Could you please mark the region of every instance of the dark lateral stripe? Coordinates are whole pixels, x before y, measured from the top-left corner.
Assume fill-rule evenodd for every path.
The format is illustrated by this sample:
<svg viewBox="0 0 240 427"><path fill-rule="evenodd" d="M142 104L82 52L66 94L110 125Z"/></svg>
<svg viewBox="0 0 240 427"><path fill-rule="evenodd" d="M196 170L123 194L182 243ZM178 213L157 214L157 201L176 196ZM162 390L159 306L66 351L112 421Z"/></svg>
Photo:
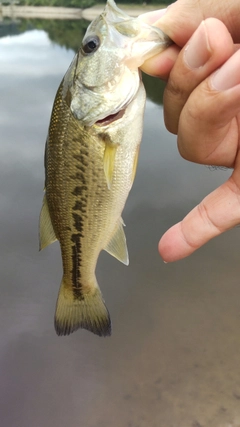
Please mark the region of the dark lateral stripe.
<svg viewBox="0 0 240 427"><path fill-rule="evenodd" d="M87 212L86 211L86 204L84 203L80 200L76 200L75 204L72 209L75 210L77 210L83 213Z"/></svg>
<svg viewBox="0 0 240 427"><path fill-rule="evenodd" d="M82 153L80 154L75 154L73 157L74 159L78 161L80 165L82 165L86 167L88 167L88 160L87 162L86 157L88 157L88 152L86 151L84 151L84 153L82 148Z"/></svg>
<svg viewBox="0 0 240 427"><path fill-rule="evenodd" d="M81 273L80 269L82 257L81 242L81 237L83 237L83 219L79 214L72 212L72 216L74 221L74 228L76 229L77 233L72 234L71 239L71 240L74 244L72 246L72 276L73 290L74 298L78 299L82 299L83 297L81 282Z"/></svg>
<svg viewBox="0 0 240 427"><path fill-rule="evenodd" d="M81 284L81 273L80 269L81 259L81 250L80 241L81 237L79 233L77 234L73 234L71 237L71 241L75 244L73 245L72 246L72 282L74 299L83 299L82 287Z"/></svg>
<svg viewBox="0 0 240 427"><path fill-rule="evenodd" d="M81 153L77 155L73 155L73 158L77 161L75 165L75 171L71 177L77 183L71 194L76 197L75 203L72 207L72 211L73 227L74 231L71 237L72 245L72 272L71 270L72 278L72 283L74 299L79 300L84 299L81 280L82 280L81 273L81 267L83 254L82 253L81 241L83 238L84 221L86 216L87 200L88 195L87 192L88 189L86 179L85 172L88 165L87 152ZM81 147L81 152L83 148Z"/></svg>
<svg viewBox="0 0 240 427"><path fill-rule="evenodd" d="M77 181L81 184L81 187L83 190L87 188L86 185L86 180L84 174L85 173L81 170L82 171L77 171L72 175L69 176L72 180Z"/></svg>
<svg viewBox="0 0 240 427"><path fill-rule="evenodd" d="M73 212L72 211L72 215L74 222L74 228L78 231L80 236L83 237L83 220L82 216L77 213Z"/></svg>
<svg viewBox="0 0 240 427"><path fill-rule="evenodd" d="M73 195L77 196L81 196L84 189L86 192L87 188L87 187L84 186L84 188L81 186L76 186L73 191L72 194ZM86 201L86 197L84 200Z"/></svg>

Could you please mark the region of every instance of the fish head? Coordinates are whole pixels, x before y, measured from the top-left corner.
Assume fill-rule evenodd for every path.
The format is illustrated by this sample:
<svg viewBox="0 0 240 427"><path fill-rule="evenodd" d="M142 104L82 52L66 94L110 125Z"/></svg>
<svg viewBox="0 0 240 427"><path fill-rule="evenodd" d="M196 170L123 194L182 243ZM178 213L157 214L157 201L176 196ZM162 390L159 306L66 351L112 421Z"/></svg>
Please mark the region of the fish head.
<svg viewBox="0 0 240 427"><path fill-rule="evenodd" d="M167 48L171 43L169 37L156 27L151 26L143 22L138 18L131 18L117 7L113 0L109 0L103 12L89 26L84 37L80 48L64 78L63 85L63 95L74 116L86 126L91 126L109 116L113 117L125 109L128 104L132 101L138 91L141 80L139 68L145 60Z"/></svg>

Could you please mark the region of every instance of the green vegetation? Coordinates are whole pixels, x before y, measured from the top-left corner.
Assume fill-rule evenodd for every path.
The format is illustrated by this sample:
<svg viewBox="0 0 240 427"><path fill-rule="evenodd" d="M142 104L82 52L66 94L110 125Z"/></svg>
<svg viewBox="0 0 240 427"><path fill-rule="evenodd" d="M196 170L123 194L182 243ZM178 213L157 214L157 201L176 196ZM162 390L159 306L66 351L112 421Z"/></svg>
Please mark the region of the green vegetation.
<svg viewBox="0 0 240 427"><path fill-rule="evenodd" d="M165 82L157 78L154 78L146 74L142 73L142 78L147 94L148 99L149 99L155 103L161 105L163 102L163 95L166 84Z"/></svg>
<svg viewBox="0 0 240 427"><path fill-rule="evenodd" d="M30 19L22 20L19 28L20 32L22 32L33 29L40 29L46 31L53 42L68 49L71 49L76 52L79 48L83 37L89 24L89 21L83 20L60 20Z"/></svg>
<svg viewBox="0 0 240 427"><path fill-rule="evenodd" d="M18 3L19 5L36 6L51 6L68 7L85 8L90 7L94 5L99 4L99 2L95 0L19 0ZM147 0L143 1L139 0L120 0L117 2L121 4L132 5L140 5L144 4L146 5L150 4L155 5L165 5L170 4L174 1L172 0ZM101 0L101 4L105 3ZM13 1L14 0L9 0L9 2Z"/></svg>
<svg viewBox="0 0 240 427"><path fill-rule="evenodd" d="M143 1L139 0L129 0L131 1L125 0L116 0L118 4L124 4L129 5L131 6L132 4L143 5L156 5L156 8L158 4L160 6L167 5L168 5L174 2L176 0L147 0Z"/></svg>
<svg viewBox="0 0 240 427"><path fill-rule="evenodd" d="M38 6L65 7L66 7L87 8L92 6L97 3L96 2L95 0L19 0L18 3L19 5L30 6Z"/></svg>

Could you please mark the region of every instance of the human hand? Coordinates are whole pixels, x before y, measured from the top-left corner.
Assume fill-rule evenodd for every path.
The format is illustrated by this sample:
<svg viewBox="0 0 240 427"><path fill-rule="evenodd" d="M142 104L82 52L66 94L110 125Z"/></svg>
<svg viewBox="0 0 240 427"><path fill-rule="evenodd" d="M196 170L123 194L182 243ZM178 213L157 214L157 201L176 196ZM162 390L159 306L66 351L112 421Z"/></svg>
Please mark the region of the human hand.
<svg viewBox="0 0 240 427"><path fill-rule="evenodd" d="M211 193L180 222L168 230L161 239L159 243L159 252L165 261L170 262L186 257L212 238L240 223L240 155L239 151L240 129L240 51L235 43L240 39L240 29L237 35L237 27L236 2L232 3L232 16L229 10L229 2L227 11L220 7L221 1L217 0L208 6L206 0L198 1L199 7L194 9L190 7L196 2L184 0L179 0L170 7L168 12L155 24L153 13L142 19L159 26L163 30L178 44L173 46L163 53L144 64L144 71L168 80L164 96L164 113L166 126L169 131L178 135L178 147L181 155L188 160L207 165L220 165L233 168L233 173L227 182ZM210 18L201 23L203 15L217 15L225 24L214 18Z"/></svg>

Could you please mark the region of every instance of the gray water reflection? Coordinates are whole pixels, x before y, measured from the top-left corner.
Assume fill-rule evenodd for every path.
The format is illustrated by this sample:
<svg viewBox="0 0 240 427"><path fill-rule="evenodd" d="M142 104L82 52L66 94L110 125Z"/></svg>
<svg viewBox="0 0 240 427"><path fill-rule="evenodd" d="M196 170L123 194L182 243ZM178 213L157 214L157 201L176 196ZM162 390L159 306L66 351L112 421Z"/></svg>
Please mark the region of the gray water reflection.
<svg viewBox="0 0 240 427"><path fill-rule="evenodd" d="M136 180L124 213L131 265L127 268L103 252L98 263L97 276L113 319L113 336L108 339L101 339L85 331L79 331L67 338L56 337L53 327L53 316L56 298L61 277L61 262L58 244L53 245L42 252L38 253L38 218L41 205L44 175L43 166L43 151L52 103L57 87L74 53L50 43L45 32L37 31L10 38L0 38L0 232L1 288L0 311L1 334L0 347L0 401L1 427L191 427L236 427L240 425L240 335L239 232L238 228L211 242L189 258L177 263L165 265L158 256L157 243L161 234L175 222L179 220L205 195L226 179L229 172L215 171L185 162L178 154L174 137L165 131L162 119L162 108L148 100L140 160Z"/></svg>

